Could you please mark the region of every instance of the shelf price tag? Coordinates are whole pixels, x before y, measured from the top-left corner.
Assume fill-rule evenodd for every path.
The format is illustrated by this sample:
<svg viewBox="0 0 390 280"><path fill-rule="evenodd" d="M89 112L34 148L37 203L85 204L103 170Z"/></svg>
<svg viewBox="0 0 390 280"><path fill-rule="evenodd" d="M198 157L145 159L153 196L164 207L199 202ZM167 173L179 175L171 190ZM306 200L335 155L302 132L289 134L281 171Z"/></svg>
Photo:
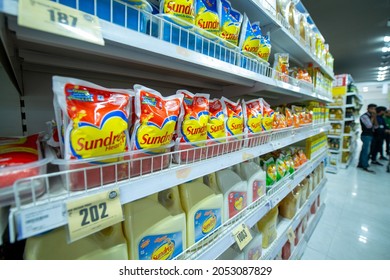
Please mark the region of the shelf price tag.
<svg viewBox="0 0 390 280"><path fill-rule="evenodd" d="M106 191L101 192L78 199L68 201L66 204L68 217L69 242L72 242L99 231L107 227L123 221L123 211L121 205L118 188Z"/></svg>
<svg viewBox="0 0 390 280"><path fill-rule="evenodd" d="M17 235L18 240L24 239L44 232L66 224L66 210L63 201L60 201L48 204L38 205L34 207L25 209L21 209L16 215Z"/></svg>
<svg viewBox="0 0 390 280"><path fill-rule="evenodd" d="M287 236L290 243L293 244L294 244L296 236L294 231L291 226L290 226L287 232Z"/></svg>
<svg viewBox="0 0 390 280"><path fill-rule="evenodd" d="M232 233L236 242L239 247L240 250L244 250L242 249L246 247L253 238L249 229L245 224L241 224L234 229Z"/></svg>
<svg viewBox="0 0 390 280"><path fill-rule="evenodd" d="M51 1L41 0L19 0L18 21L19 25L34 29L80 40L100 45L104 45L104 43L98 18L97 17L80 11Z"/></svg>

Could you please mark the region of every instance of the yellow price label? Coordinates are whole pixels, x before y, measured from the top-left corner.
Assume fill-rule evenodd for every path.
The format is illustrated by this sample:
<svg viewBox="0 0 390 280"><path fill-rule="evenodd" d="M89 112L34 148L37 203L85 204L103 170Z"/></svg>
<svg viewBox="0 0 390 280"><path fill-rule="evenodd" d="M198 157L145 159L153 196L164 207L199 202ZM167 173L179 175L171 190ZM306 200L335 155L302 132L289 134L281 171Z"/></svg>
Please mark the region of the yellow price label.
<svg viewBox="0 0 390 280"><path fill-rule="evenodd" d="M80 11L51 1L43 0L19 0L18 21L19 25L34 29L89 42L100 45L104 45L104 41L102 36L101 29L98 18L97 17Z"/></svg>
<svg viewBox="0 0 390 280"><path fill-rule="evenodd" d="M253 238L250 231L246 225L245 224L241 224L234 229L232 233L237 244L238 245L240 250L244 250L242 249L245 248Z"/></svg>
<svg viewBox="0 0 390 280"><path fill-rule="evenodd" d="M296 236L294 230L293 231L292 227L290 227L287 232L287 236L290 243L290 244L294 244Z"/></svg>
<svg viewBox="0 0 390 280"><path fill-rule="evenodd" d="M68 201L66 203L68 218L69 241L72 242L99 231L105 228L123 221L123 212L119 195L119 189L112 189L107 191L101 192L85 197Z"/></svg>
<svg viewBox="0 0 390 280"><path fill-rule="evenodd" d="M249 160L255 157L253 154L248 154L250 153L243 152L242 156L242 160L245 161Z"/></svg>

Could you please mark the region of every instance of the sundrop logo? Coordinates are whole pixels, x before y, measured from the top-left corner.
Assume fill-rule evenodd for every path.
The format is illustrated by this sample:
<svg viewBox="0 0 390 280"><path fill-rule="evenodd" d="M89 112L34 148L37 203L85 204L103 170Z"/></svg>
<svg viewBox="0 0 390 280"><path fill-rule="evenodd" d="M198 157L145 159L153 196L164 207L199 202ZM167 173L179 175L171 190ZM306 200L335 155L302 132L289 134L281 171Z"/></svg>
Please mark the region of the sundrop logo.
<svg viewBox="0 0 390 280"><path fill-rule="evenodd" d="M152 254L152 260L166 260L171 258L175 249L175 244L169 239L167 239L166 243L163 244L154 250Z"/></svg>
<svg viewBox="0 0 390 280"><path fill-rule="evenodd" d="M207 234L212 231L215 227L217 222L217 219L215 215L213 214L205 220L202 226L202 232L203 234Z"/></svg>
<svg viewBox="0 0 390 280"><path fill-rule="evenodd" d="M186 4L179 4L173 1L171 1L167 3L166 8L166 13L172 13L172 12L180 14L190 15L194 15L193 7L192 2L190 2Z"/></svg>
<svg viewBox="0 0 390 280"><path fill-rule="evenodd" d="M198 22L198 26L203 29L208 29L215 30L219 29L219 21L215 20L213 21L201 19L199 19Z"/></svg>

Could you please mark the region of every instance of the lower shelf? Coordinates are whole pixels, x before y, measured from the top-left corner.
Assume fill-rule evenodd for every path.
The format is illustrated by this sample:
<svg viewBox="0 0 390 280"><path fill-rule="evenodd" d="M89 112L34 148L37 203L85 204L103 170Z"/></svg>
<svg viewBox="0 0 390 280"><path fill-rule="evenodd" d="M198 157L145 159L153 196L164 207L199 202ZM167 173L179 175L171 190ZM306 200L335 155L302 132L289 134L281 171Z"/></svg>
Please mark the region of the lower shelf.
<svg viewBox="0 0 390 280"><path fill-rule="evenodd" d="M287 233L290 228L296 229L299 224L303 218L310 210L311 206L323 189L327 180L325 177L321 182L316 188L305 203L296 214L292 220L282 219L279 223L277 227L277 237L274 241L268 248L264 250L260 259L265 260L270 260L274 259L281 250L284 245L288 239Z"/></svg>
<svg viewBox="0 0 390 280"><path fill-rule="evenodd" d="M290 260L294 260L301 259L302 256L313 233L318 224L321 217L322 216L326 206L324 202L319 209L316 215L312 216L310 219L305 233L301 240L295 248L292 254L291 255Z"/></svg>

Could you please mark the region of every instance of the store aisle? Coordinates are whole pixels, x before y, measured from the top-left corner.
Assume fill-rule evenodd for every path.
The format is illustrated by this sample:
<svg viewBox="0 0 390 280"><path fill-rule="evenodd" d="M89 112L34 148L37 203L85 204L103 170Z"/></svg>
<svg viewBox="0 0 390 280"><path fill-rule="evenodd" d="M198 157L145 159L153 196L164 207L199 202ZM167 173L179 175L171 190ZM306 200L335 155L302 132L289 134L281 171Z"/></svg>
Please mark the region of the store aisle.
<svg viewBox="0 0 390 280"><path fill-rule="evenodd" d="M336 174L327 174L328 181L327 185L326 206L324 213L311 238L302 259L309 260L314 260L333 259L337 260L354 259L390 259L390 173L386 173L385 166L371 166L370 168L376 171L376 174L371 174L356 168L356 159L348 169L342 169ZM388 161L380 161L385 165Z"/></svg>

